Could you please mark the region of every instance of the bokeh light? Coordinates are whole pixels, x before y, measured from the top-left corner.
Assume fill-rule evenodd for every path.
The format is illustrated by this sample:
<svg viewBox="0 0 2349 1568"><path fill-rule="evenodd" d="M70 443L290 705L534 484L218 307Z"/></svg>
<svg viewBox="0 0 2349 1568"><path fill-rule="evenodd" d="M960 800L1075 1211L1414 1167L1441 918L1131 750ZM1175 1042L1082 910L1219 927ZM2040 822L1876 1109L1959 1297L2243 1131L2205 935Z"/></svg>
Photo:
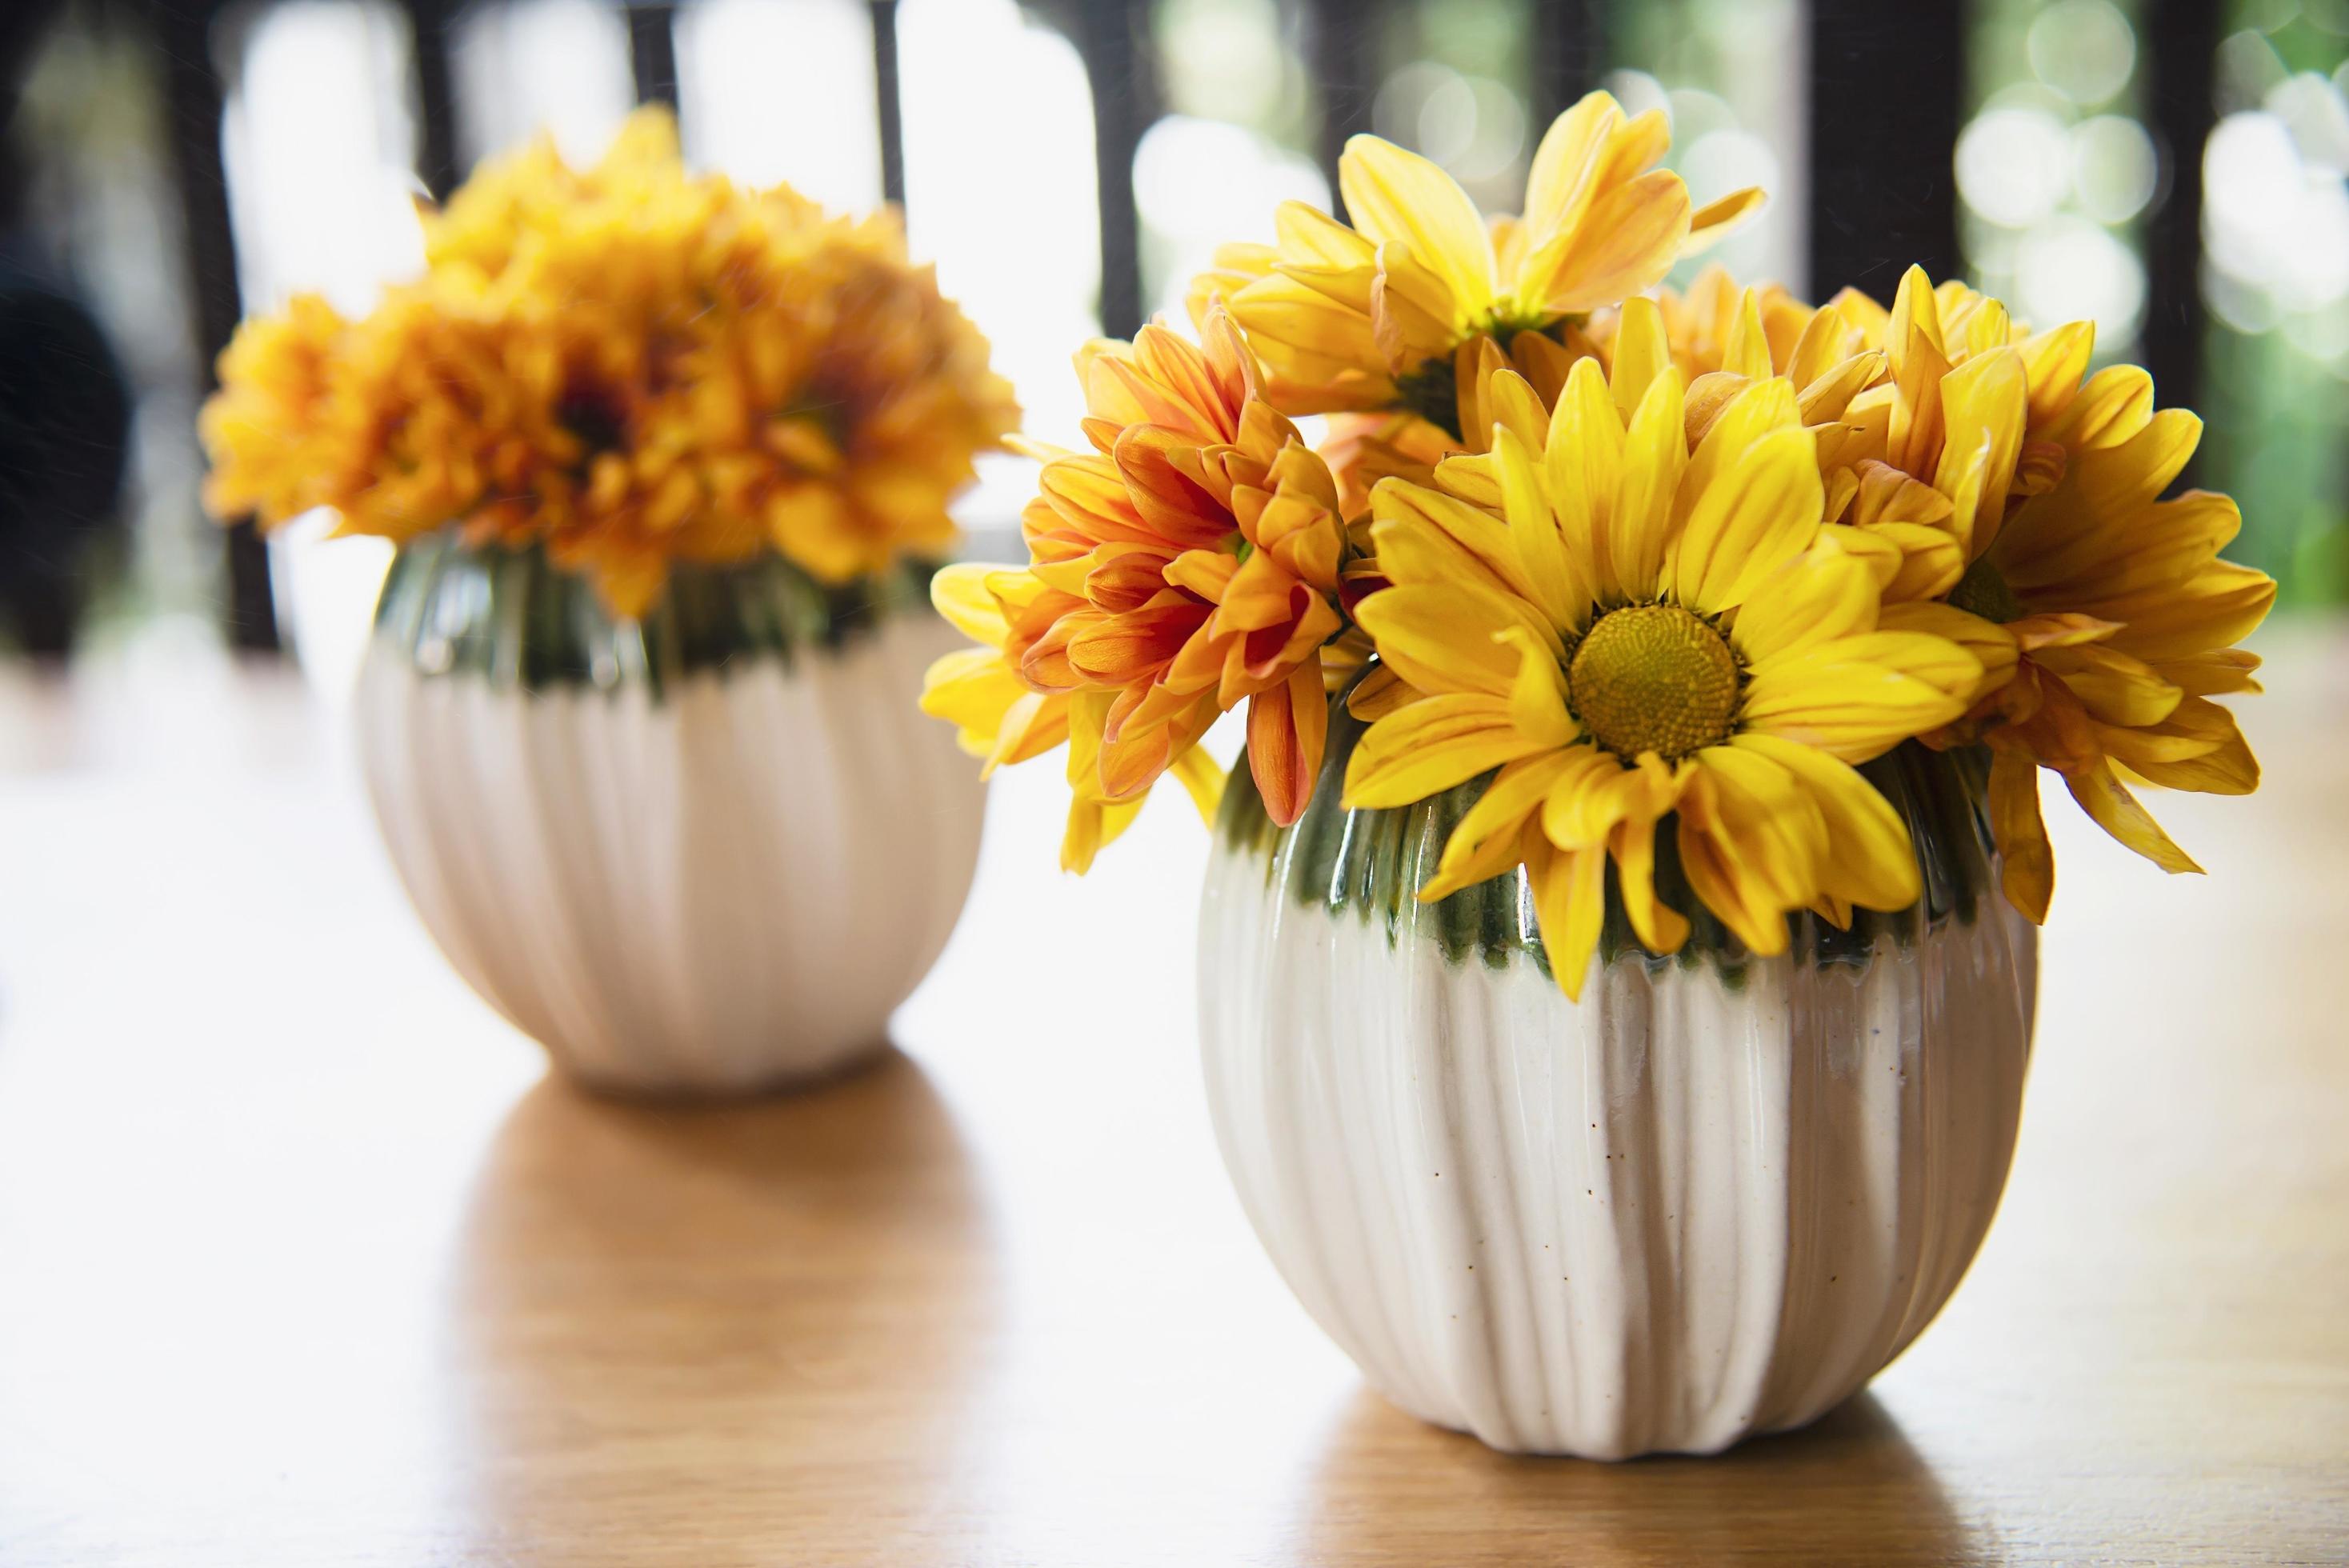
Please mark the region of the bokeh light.
<svg viewBox="0 0 2349 1568"><path fill-rule="evenodd" d="M1380 88L1373 105L1374 131L1443 165L1475 194L1482 186L1506 185L1528 150L1526 115L1516 91L1491 77L1463 73L1437 61L1416 61L1391 73ZM1505 193L1499 199L1514 210L1516 198Z"/></svg>
<svg viewBox="0 0 2349 1568"><path fill-rule="evenodd" d="M2040 80L2082 107L2095 107L2112 99L2128 84L2136 61L2136 37L2129 20L2108 0L2059 0L2042 10L2030 25L2025 45L2032 68Z"/></svg>
<svg viewBox="0 0 2349 1568"><path fill-rule="evenodd" d="M2137 35L2127 13L2108 0L2057 0L2054 5L1993 0L1976 68L1987 91L1961 135L1953 155L1967 274L1978 285L2006 299L2026 323L2039 326L2081 318L2095 324L2097 355L2106 361L2133 354L2144 318L2147 284L2139 228L2164 184L2161 152L2145 122Z"/></svg>
<svg viewBox="0 0 2349 1568"><path fill-rule="evenodd" d="M2073 190L2079 206L2089 216L2106 225L2125 224L2145 210L2157 191L2160 166L2153 140L2141 123L2126 116L2099 115L2074 128L2070 134L2070 170Z"/></svg>
<svg viewBox="0 0 2349 1568"><path fill-rule="evenodd" d="M2066 128L2054 116L2038 108L2003 108L1990 109L1975 118L1962 131L1955 151L1955 173L1961 197L1973 211L1996 225L2024 229L2054 214L2071 188Z"/></svg>

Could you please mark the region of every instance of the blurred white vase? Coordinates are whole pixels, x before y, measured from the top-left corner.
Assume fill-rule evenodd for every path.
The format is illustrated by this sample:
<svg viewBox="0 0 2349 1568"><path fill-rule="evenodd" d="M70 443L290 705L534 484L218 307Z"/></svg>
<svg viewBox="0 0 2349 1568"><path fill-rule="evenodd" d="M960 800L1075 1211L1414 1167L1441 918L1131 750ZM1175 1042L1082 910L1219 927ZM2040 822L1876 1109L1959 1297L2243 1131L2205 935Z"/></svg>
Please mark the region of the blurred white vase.
<svg viewBox="0 0 2349 1568"><path fill-rule="evenodd" d="M984 796L971 760L915 706L925 666L957 642L909 577L827 593L775 557L735 568L682 568L641 621L614 620L581 583L531 553L471 551L440 539L404 548L388 578L362 674L356 716L362 764L388 851L421 918L454 966L482 997L589 1086L637 1095L739 1095L829 1076L885 1044L888 1016L928 971L957 919L975 866Z"/></svg>

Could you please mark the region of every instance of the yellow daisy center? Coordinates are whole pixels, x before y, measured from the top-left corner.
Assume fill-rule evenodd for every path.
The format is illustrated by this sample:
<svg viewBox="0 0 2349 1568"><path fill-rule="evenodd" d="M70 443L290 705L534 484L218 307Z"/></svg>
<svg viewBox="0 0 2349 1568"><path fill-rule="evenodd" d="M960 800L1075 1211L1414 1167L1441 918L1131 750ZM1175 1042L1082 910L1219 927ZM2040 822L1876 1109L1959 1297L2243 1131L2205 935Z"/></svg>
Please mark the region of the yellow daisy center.
<svg viewBox="0 0 2349 1568"><path fill-rule="evenodd" d="M1723 635L1705 620L1681 607L1660 603L1622 607L1602 614L1578 644L1567 666L1569 695L1575 714L1601 747L1630 762L1649 750L1672 761L1729 738L1739 693L1737 661Z"/></svg>

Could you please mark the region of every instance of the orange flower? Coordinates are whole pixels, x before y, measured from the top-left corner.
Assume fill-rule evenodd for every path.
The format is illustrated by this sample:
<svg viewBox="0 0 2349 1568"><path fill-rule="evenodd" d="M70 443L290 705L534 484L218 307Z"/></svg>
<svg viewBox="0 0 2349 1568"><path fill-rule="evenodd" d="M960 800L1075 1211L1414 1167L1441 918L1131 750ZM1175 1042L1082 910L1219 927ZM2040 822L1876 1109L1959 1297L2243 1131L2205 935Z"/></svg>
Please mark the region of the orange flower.
<svg viewBox="0 0 2349 1568"><path fill-rule="evenodd" d="M1023 517L1031 563L990 582L1033 581L1035 591L996 594L1006 614L999 658L1031 695L1068 705L1072 785L1080 803L1130 807L1171 769L1196 779L1201 739L1220 714L1247 704L1249 765L1272 815L1285 823L1300 816L1321 764L1330 682L1351 654L1329 646L1345 625L1339 608L1348 544L1333 477L1288 421L1262 400L1255 364L1226 316L1213 311L1196 346L1161 325L1146 326L1131 344L1097 342L1077 356L1087 399L1089 452L1046 449L1039 492ZM968 655L952 655L932 670L929 708L986 733L959 714L949 684L978 673ZM1081 842L1074 820L1063 861L1081 870L1098 843ZM964 626L987 642L994 626Z"/></svg>
<svg viewBox="0 0 2349 1568"><path fill-rule="evenodd" d="M1083 428L1094 451L1054 456L1046 464L1025 527L1038 579L1081 602L1027 653L1022 671L1038 689L1108 692L1099 769L1106 799L1130 799L1196 743L1219 714L1247 702L1250 764L1271 810L1283 822L1299 814L1319 768L1327 717L1319 647L1341 626L1335 603L1345 544L1334 480L1288 421L1258 397L1253 362L1226 317L1214 313L1197 346L1161 326L1145 327L1132 345L1094 344L1079 357L1090 412Z"/></svg>
<svg viewBox="0 0 2349 1568"><path fill-rule="evenodd" d="M684 171L667 115L642 110L593 170L572 170L545 142L485 167L440 212L425 216L429 273L388 292L368 317L344 324L314 300L245 325L222 363L223 388L204 418L215 511L275 523L316 504L336 508L343 530L403 540L447 526L512 546L543 545L556 563L588 573L616 614L641 614L676 562L733 562L773 550L827 583L879 572L902 556L942 554L955 536L947 502L1019 419L1008 384L989 371L987 344L906 254L895 215L842 220L784 188L755 192Z"/></svg>

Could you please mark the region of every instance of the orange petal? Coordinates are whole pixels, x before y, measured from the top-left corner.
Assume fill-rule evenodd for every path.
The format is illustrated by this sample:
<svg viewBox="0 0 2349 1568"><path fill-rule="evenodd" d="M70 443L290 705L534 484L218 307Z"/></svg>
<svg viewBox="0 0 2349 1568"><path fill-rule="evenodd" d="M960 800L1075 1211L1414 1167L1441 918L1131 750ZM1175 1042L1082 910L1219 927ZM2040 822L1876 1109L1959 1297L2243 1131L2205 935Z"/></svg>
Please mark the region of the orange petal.
<svg viewBox="0 0 2349 1568"><path fill-rule="evenodd" d="M1269 816L1280 826L1291 825L1302 816L1313 790L1325 746L1328 711L1318 664L1300 665L1285 682L1250 698L1247 721L1247 748L1250 769Z"/></svg>

